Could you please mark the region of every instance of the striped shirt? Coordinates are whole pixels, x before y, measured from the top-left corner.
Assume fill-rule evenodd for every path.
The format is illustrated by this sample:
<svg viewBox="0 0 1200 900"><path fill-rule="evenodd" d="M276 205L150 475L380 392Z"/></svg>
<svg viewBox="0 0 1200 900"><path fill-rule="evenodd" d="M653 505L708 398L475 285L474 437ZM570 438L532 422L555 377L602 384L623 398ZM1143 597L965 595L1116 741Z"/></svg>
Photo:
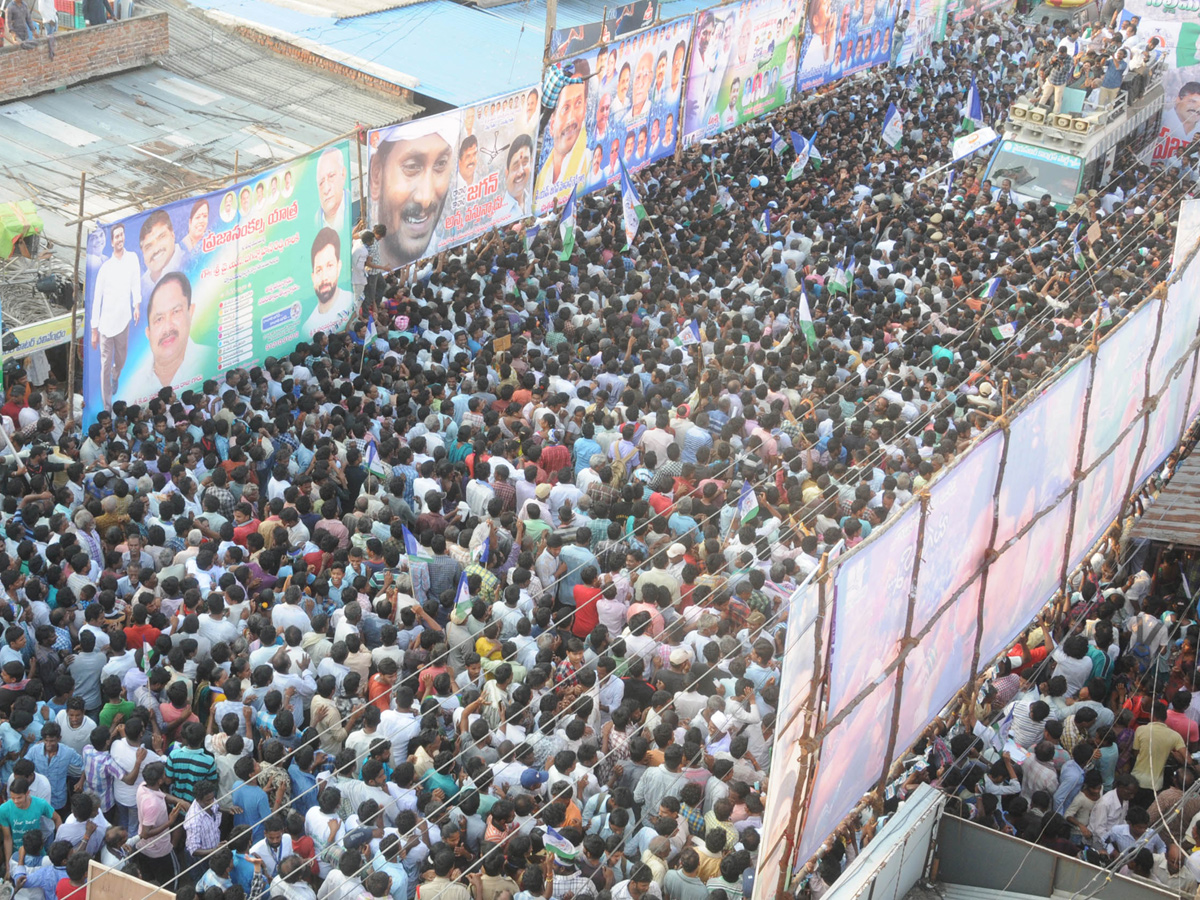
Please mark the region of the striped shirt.
<svg viewBox="0 0 1200 900"><path fill-rule="evenodd" d="M206 780L217 781L218 773L213 756L202 749L193 749L177 746L167 758L166 773L172 784L171 794L187 801L193 800L195 786L201 781Z"/></svg>
<svg viewBox="0 0 1200 900"><path fill-rule="evenodd" d="M99 796L101 812L108 812L115 803L115 781L124 777L126 773L107 751L97 750L89 743L83 748L82 755L84 777L89 789Z"/></svg>

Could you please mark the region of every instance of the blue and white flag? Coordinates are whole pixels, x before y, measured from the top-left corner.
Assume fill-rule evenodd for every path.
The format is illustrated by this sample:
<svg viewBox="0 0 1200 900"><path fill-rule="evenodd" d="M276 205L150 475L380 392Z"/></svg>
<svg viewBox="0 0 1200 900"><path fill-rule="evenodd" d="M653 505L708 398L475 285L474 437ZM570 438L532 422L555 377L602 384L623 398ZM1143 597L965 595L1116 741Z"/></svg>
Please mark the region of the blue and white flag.
<svg viewBox="0 0 1200 900"><path fill-rule="evenodd" d="M460 576L454 600L454 609L460 609L464 604L469 605L471 601L471 597L468 585L468 575L464 572Z"/></svg>
<svg viewBox="0 0 1200 900"><path fill-rule="evenodd" d="M894 103L890 103L883 124L881 135L882 145L894 149L899 146L903 137L903 114Z"/></svg>
<svg viewBox="0 0 1200 900"><path fill-rule="evenodd" d="M485 537L479 549L479 555L478 557L481 563L486 567L489 561L490 549L490 535L489 537Z"/></svg>
<svg viewBox="0 0 1200 900"><path fill-rule="evenodd" d="M754 517L759 512L759 503L756 495L749 482L744 480L737 508L739 521L743 524Z"/></svg>
<svg viewBox="0 0 1200 900"><path fill-rule="evenodd" d="M365 467L368 473L380 479L385 478L388 472L388 467L384 465L379 458L375 441L371 441L368 445L364 458Z"/></svg>
<svg viewBox="0 0 1200 900"><path fill-rule="evenodd" d="M540 225L534 224L527 227L523 232L524 250L529 252L540 231Z"/></svg>
<svg viewBox="0 0 1200 900"><path fill-rule="evenodd" d="M801 135L794 131L789 131L796 157L785 177L785 181L790 181L799 177L809 163L810 149L809 142Z"/></svg>
<svg viewBox="0 0 1200 900"><path fill-rule="evenodd" d="M418 541L406 525L402 525L402 532L406 555L417 556L421 555L421 548Z"/></svg>
<svg viewBox="0 0 1200 900"><path fill-rule="evenodd" d="M631 247L641 222L648 216L639 198L632 180L625 166L623 159L619 159L624 231L626 238L626 247Z"/></svg>
<svg viewBox="0 0 1200 900"><path fill-rule="evenodd" d="M771 129L771 138L770 149L772 153L778 157L782 154L785 144L784 139L776 131L772 124Z"/></svg>
<svg viewBox="0 0 1200 900"><path fill-rule="evenodd" d="M984 299L991 300L996 296L1002 280L1000 276L995 276L989 280L984 291Z"/></svg>
<svg viewBox="0 0 1200 900"><path fill-rule="evenodd" d="M672 340L676 346L687 346L697 344L701 342L701 335L698 323L694 319L682 326L678 335Z"/></svg>
<svg viewBox="0 0 1200 900"><path fill-rule="evenodd" d="M983 116L980 94L974 77L971 81L963 112L963 127L972 130L985 127Z"/></svg>
<svg viewBox="0 0 1200 900"><path fill-rule="evenodd" d="M771 230L771 220L769 208L764 210L761 216L753 222L755 230L761 234L770 236Z"/></svg>

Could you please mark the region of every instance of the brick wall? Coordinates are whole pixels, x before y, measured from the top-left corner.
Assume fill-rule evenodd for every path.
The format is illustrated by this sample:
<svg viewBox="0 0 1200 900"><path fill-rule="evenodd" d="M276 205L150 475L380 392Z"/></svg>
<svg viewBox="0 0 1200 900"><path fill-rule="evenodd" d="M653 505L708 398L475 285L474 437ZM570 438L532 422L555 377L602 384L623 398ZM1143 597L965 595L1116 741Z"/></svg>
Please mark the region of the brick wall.
<svg viewBox="0 0 1200 900"><path fill-rule="evenodd" d="M147 65L168 53L168 13L156 12L81 30L61 30L55 38L56 48L54 60L49 59L45 40L37 40L32 51L9 45L0 51L0 103L25 98L102 76Z"/></svg>
<svg viewBox="0 0 1200 900"><path fill-rule="evenodd" d="M239 26L234 29L238 35L278 54L329 73L346 78L377 91L396 97L404 102L413 103L413 91L406 87L389 82L312 52L304 48L249 27Z"/></svg>

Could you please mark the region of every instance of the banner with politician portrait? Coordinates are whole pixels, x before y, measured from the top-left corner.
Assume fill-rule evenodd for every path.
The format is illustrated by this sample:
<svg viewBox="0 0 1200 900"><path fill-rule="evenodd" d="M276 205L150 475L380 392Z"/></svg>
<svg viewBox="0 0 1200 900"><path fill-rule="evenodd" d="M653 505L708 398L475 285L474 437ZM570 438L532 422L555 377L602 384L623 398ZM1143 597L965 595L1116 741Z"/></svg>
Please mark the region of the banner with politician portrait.
<svg viewBox="0 0 1200 900"><path fill-rule="evenodd" d="M797 78L799 91L812 90L873 66L891 62L894 26L901 7L901 0L808 0L805 17L806 31Z"/></svg>
<svg viewBox="0 0 1200 900"><path fill-rule="evenodd" d="M565 61L577 82L565 85L542 136L535 190L535 210L540 214L562 206L574 189L580 195L618 183L621 160L630 173L674 153L679 130L677 118L683 87L683 76L692 25L691 15L656 26L614 43L607 44Z"/></svg>
<svg viewBox="0 0 1200 900"><path fill-rule="evenodd" d="M271 353L285 353L317 333L345 329L354 310L350 259L351 221L349 142L343 142L220 190L140 213L92 230L87 244L83 367L86 423L117 401L142 405L168 386L181 393L230 368L255 364Z"/></svg>
<svg viewBox="0 0 1200 900"><path fill-rule="evenodd" d="M394 269L475 239L492 228L516 221L531 214L533 166L540 111L540 88L532 87L467 106L368 132L368 219L386 226L388 232L380 241L380 262Z"/></svg>
<svg viewBox="0 0 1200 900"><path fill-rule="evenodd" d="M1148 48L1152 41L1163 58L1167 70L1163 79L1163 110L1158 136L1149 155L1152 163L1161 164L1174 159L1200 132L1200 13L1194 3L1179 3L1174 0L1126 0L1121 15L1121 23L1137 18L1137 40L1139 48ZM1134 57L1134 69L1141 63L1143 50L1139 49Z"/></svg>
<svg viewBox="0 0 1200 900"><path fill-rule="evenodd" d="M802 0L745 0L740 3L703 10L698 13L688 72L684 117L683 139L686 146L729 130L791 102L795 93L795 80L800 42Z"/></svg>

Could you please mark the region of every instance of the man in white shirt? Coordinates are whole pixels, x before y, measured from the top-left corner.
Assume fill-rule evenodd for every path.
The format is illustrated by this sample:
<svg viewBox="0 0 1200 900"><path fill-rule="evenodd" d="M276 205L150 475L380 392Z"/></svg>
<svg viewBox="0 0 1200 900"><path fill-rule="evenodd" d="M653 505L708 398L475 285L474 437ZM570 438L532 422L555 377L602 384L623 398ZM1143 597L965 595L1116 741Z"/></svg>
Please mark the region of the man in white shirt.
<svg viewBox="0 0 1200 900"><path fill-rule="evenodd" d="M114 253L100 266L94 290L90 318L92 349L100 349L101 394L104 408L110 408L127 354L130 323L138 324L142 297L140 268L136 255L126 252L124 225L115 225L110 233Z"/></svg>

